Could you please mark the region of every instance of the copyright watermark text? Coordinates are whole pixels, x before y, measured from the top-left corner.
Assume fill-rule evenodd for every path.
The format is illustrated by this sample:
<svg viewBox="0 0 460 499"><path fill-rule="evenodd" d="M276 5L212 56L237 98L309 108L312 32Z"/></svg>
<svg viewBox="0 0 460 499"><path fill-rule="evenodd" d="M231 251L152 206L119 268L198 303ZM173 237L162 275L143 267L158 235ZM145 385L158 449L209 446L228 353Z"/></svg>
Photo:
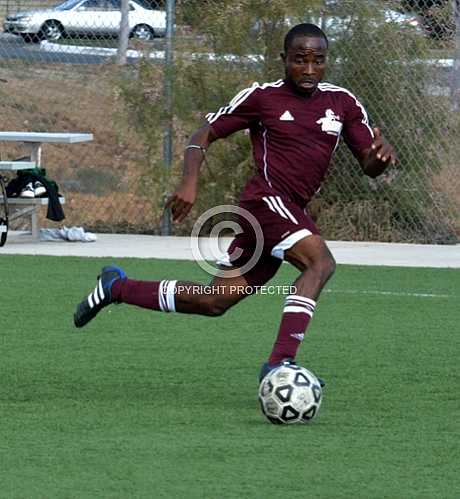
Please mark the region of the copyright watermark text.
<svg viewBox="0 0 460 499"><path fill-rule="evenodd" d="M184 284L177 284L174 289L174 293L192 295L192 294L207 295L232 294L249 294L272 295L295 295L297 290L295 286L291 285L264 285L260 286L240 285L206 285Z"/></svg>

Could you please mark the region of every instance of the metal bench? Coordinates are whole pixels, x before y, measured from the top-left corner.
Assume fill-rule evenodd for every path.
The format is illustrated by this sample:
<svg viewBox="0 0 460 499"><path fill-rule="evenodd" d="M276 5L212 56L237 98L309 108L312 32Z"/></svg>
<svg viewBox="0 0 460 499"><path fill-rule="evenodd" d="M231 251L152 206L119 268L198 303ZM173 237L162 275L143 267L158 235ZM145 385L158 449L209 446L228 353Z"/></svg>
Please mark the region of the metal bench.
<svg viewBox="0 0 460 499"><path fill-rule="evenodd" d="M0 132L0 141L17 142L23 143L29 151L30 161L0 161L0 171L13 172L20 170L29 169L41 166L42 145L45 143L64 144L73 144L91 141L93 138L93 134L77 133L51 133L29 132ZM15 211L8 216L9 221L29 215L31 219L32 237L38 241L40 234L39 219L38 214L40 207L48 205L48 198L19 198L7 198L7 207L13 207ZM60 203L65 205L65 198L60 197ZM0 192L0 200L2 203L4 199Z"/></svg>
<svg viewBox="0 0 460 499"><path fill-rule="evenodd" d="M30 216L31 220L31 231L33 239L39 240L40 234L40 226L38 216L39 210L41 206L48 206L48 198L18 198L7 198L7 203L9 208L14 208L14 212L10 213L8 218L10 222L22 217ZM65 204L65 200L64 196L59 198L61 204ZM3 202L3 196L0 196L0 202Z"/></svg>

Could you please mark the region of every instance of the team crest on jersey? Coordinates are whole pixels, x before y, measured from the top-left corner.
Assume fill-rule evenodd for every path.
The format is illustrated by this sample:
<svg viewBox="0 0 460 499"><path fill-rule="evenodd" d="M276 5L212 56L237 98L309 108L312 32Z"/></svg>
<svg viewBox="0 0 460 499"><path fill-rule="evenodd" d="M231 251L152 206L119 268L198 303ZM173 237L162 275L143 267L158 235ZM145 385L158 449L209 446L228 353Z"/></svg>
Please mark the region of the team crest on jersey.
<svg viewBox="0 0 460 499"><path fill-rule="evenodd" d="M332 109L327 109L324 117L320 118L316 123L320 125L322 131L332 135L338 136L340 133L343 125L340 120L340 116L336 115Z"/></svg>

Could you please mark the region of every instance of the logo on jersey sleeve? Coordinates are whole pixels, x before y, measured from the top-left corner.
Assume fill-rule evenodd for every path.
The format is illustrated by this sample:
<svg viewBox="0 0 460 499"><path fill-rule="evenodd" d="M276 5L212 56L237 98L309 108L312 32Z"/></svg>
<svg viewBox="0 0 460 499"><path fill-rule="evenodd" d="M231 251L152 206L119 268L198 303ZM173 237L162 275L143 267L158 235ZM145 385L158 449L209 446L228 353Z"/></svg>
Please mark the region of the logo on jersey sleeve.
<svg viewBox="0 0 460 499"><path fill-rule="evenodd" d="M280 116L279 120L282 121L294 121L294 118L291 113L287 110Z"/></svg>
<svg viewBox="0 0 460 499"><path fill-rule="evenodd" d="M337 136L339 135L342 129L343 124L340 120L340 116L336 115L332 109L327 109L324 117L320 118L316 123L321 125L321 130L329 134Z"/></svg>

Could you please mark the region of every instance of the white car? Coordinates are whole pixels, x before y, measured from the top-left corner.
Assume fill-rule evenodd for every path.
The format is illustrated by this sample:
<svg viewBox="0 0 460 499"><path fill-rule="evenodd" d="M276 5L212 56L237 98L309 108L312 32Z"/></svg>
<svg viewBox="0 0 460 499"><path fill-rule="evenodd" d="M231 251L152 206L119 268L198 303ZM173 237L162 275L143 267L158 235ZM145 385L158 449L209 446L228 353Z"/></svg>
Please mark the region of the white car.
<svg viewBox="0 0 460 499"><path fill-rule="evenodd" d="M4 31L10 33L22 36L26 41L37 41L42 39L57 40L65 35L94 36L117 36L119 31L121 18L121 0L68 0L50 9L40 9L20 12L7 16L4 22ZM129 20L130 36L143 40L151 40L155 37L165 36L166 28L166 14L164 10L153 9L145 0L129 0Z"/></svg>

